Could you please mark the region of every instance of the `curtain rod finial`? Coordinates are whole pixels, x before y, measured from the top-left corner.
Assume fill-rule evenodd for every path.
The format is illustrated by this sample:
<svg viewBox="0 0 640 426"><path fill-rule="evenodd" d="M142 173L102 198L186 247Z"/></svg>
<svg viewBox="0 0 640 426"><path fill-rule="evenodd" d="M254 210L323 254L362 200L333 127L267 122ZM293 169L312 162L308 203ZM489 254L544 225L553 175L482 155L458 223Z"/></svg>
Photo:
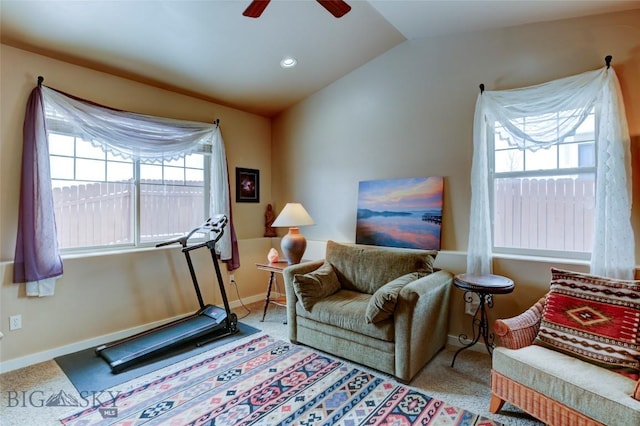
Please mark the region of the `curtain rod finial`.
<svg viewBox="0 0 640 426"><path fill-rule="evenodd" d="M485 85L482 82L479 86L481 95L483 93L485 89Z"/></svg>
<svg viewBox="0 0 640 426"><path fill-rule="evenodd" d="M605 58L605 63L607 68L610 68L611 63L612 59L612 55L607 55Z"/></svg>
<svg viewBox="0 0 640 426"><path fill-rule="evenodd" d="M41 87L42 84L44 80L44 77L40 76L37 77L38 86Z"/></svg>

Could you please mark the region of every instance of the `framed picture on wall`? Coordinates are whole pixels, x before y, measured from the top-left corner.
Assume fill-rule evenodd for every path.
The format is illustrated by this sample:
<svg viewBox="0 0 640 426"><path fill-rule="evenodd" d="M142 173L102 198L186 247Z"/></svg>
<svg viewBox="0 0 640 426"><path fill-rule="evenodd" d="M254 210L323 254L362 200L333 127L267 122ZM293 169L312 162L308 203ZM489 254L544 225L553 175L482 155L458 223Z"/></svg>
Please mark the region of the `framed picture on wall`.
<svg viewBox="0 0 640 426"><path fill-rule="evenodd" d="M356 224L356 243L360 244L433 250L440 250L442 219L444 178L439 176L413 178L365 181L359 183L357 219Z"/></svg>
<svg viewBox="0 0 640 426"><path fill-rule="evenodd" d="M260 201L259 188L259 170L255 169L242 168L236 167L236 202L248 202L257 203Z"/></svg>

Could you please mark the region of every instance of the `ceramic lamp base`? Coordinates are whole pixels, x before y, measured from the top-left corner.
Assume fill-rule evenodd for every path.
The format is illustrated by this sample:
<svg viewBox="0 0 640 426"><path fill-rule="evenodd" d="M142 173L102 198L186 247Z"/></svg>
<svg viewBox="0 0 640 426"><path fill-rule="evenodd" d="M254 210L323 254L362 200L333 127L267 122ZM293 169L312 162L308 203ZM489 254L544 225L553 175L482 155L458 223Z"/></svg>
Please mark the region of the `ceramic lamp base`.
<svg viewBox="0 0 640 426"><path fill-rule="evenodd" d="M299 232L299 228L295 227L290 227L288 233L281 239L281 248L283 253L289 264L298 264L302 258L305 251L307 243L305 237Z"/></svg>

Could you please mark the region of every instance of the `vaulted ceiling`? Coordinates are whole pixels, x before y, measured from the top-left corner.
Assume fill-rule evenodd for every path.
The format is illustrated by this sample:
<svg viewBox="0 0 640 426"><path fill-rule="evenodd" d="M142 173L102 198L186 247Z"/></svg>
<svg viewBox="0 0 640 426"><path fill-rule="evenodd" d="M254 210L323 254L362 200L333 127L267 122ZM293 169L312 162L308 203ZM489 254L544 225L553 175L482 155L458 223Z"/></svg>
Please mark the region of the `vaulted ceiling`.
<svg viewBox="0 0 640 426"><path fill-rule="evenodd" d="M272 0L259 19L249 18L242 15L251 0L90 0L47 0L43 1L1 0L0 5L0 34L2 43L197 97L269 117L273 116L406 40L640 8L640 1L585 0L525 1L345 0L352 8L345 16L336 19L314 0ZM279 64L284 56L296 57L298 63L294 68L284 69Z"/></svg>

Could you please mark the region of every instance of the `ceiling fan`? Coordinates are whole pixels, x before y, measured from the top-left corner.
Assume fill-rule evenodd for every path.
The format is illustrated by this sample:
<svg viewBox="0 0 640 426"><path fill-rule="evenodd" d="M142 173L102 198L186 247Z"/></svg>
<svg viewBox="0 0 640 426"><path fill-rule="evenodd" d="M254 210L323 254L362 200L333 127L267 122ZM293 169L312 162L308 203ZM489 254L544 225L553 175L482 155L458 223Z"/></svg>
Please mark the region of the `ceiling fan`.
<svg viewBox="0 0 640 426"><path fill-rule="evenodd" d="M343 0L315 0L319 3L336 18L340 18L350 11L351 7ZM271 0L253 0L243 13L244 16L254 18L259 18Z"/></svg>

